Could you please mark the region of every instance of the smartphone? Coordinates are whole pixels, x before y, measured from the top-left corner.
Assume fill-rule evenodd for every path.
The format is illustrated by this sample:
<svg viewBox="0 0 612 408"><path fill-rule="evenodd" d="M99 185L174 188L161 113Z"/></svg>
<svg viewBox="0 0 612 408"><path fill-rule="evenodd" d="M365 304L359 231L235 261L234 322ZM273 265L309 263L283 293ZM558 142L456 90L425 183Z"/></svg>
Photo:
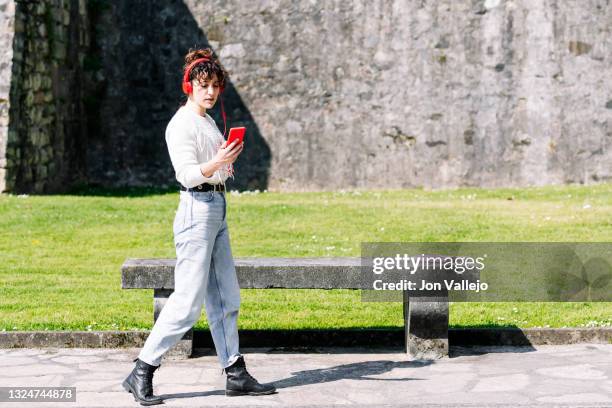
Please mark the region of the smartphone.
<svg viewBox="0 0 612 408"><path fill-rule="evenodd" d="M244 137L246 129L245 127L236 127L230 129L226 146L228 146L235 140L239 141L235 144L237 145L243 142Z"/></svg>

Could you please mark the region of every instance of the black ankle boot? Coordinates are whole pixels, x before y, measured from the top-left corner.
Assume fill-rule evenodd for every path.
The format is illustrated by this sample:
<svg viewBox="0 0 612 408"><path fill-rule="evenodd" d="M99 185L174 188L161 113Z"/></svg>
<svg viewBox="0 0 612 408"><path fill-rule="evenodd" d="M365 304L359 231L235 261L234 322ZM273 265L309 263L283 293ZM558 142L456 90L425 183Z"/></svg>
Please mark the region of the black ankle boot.
<svg viewBox="0 0 612 408"><path fill-rule="evenodd" d="M250 375L246 369L244 360L241 355L236 362L225 369L227 375L226 388L226 396L255 395L265 395L274 393L276 390L272 384L267 384L263 385Z"/></svg>
<svg viewBox="0 0 612 408"><path fill-rule="evenodd" d="M153 366L146 363L137 358L135 359L136 365L130 375L124 380L122 384L125 390L131 393L134 397L136 401L145 406L164 403L161 397L153 395L153 390L152 381L154 371L160 367L158 366Z"/></svg>

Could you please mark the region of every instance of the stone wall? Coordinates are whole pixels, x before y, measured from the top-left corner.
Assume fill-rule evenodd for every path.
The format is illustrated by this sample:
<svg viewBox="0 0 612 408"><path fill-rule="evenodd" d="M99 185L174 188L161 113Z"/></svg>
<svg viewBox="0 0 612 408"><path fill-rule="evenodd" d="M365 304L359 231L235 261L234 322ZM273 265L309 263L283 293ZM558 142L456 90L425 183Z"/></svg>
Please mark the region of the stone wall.
<svg viewBox="0 0 612 408"><path fill-rule="evenodd" d="M9 123L9 111L10 103L9 96L12 76L13 58L14 22L15 12L15 5L13 1L7 0L0 0L0 50L2 50L0 54L0 192L6 191L6 164L7 160L6 153L6 146L8 137Z"/></svg>
<svg viewBox="0 0 612 408"><path fill-rule="evenodd" d="M387 187L516 186L567 183L588 183L612 179L612 81L612 8L608 0L567 1L406 1L302 2L279 1L231 2L221 1L187 2L197 22L233 73L234 83L271 150L269 187L276 189L334 189L352 187Z"/></svg>
<svg viewBox="0 0 612 408"><path fill-rule="evenodd" d="M480 0L403 2L398 0L295 2L284 0L236 1L96 0L77 18L85 36L88 20L91 34L77 48L91 63L70 71L72 112L85 111L78 119L73 114L45 111L36 100L58 100L41 73L40 90L18 91L23 98L30 94L31 106L20 102L21 111L41 120L56 120L43 125L21 124L14 137L22 141L25 134L32 148L15 154L7 148L7 165L16 156L22 172L7 172L7 184L42 187L43 173L60 174L65 186L78 180L104 185L169 185L175 183L164 141L165 125L183 99L180 90L182 56L192 46L212 46L232 76L224 98L232 126L247 125L246 148L238 163L234 187L282 190L314 190L318 189L481 186L518 186L569 183L592 183L612 179L612 82L612 8L607 0L562 1ZM39 28L44 14L24 20L25 42L45 53L45 37ZM23 73L12 77L13 87L31 87L39 83ZM74 173L51 171L45 160L58 166L67 161ZM77 1L47 0L47 7L82 4ZM72 144L61 151L52 146L61 135ZM59 118L77 120L70 129L57 125ZM79 59L57 60L57 70ZM67 152L76 152L79 159L66 157ZM79 31L68 24L64 32ZM44 143L51 147L43 159Z"/></svg>
<svg viewBox="0 0 612 408"><path fill-rule="evenodd" d="M2 120L8 122L4 162L6 169L4 189L14 192L34 192L39 193L61 191L71 184L85 180L84 148L87 141L86 122L83 108L85 79L82 70L88 47L87 13L85 0L7 1L3 18L13 17L12 61L9 66L2 66L2 77L10 70L10 89L8 110L2 110Z"/></svg>

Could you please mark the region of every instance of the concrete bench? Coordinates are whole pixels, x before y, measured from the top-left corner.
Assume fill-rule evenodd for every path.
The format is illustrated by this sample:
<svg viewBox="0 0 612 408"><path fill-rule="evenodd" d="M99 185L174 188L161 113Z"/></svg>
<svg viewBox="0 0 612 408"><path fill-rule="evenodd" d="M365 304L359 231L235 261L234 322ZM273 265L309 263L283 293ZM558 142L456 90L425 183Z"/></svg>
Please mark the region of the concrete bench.
<svg viewBox="0 0 612 408"><path fill-rule="evenodd" d="M236 258L235 262L239 284L242 289L250 288L269 289L361 289L361 258ZM410 300L404 291L403 304L405 343L405 351L415 359L433 359L448 356L448 297L422 298ZM175 259L127 259L122 266L122 289L154 289L154 322L167 301L174 288L174 275ZM193 348L193 329L190 329L178 343L166 355L179 358L191 356Z"/></svg>

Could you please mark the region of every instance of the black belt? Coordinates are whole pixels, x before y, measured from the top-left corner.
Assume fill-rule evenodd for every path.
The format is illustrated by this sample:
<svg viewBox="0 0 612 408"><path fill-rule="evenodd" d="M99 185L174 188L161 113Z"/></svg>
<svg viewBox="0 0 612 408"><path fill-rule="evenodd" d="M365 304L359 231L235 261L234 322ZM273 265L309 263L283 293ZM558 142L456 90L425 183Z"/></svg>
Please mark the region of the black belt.
<svg viewBox="0 0 612 408"><path fill-rule="evenodd" d="M225 191L224 185L222 184L212 184L204 183L202 184L192 188L187 188L181 185L179 190L186 191L196 192L217 191Z"/></svg>

